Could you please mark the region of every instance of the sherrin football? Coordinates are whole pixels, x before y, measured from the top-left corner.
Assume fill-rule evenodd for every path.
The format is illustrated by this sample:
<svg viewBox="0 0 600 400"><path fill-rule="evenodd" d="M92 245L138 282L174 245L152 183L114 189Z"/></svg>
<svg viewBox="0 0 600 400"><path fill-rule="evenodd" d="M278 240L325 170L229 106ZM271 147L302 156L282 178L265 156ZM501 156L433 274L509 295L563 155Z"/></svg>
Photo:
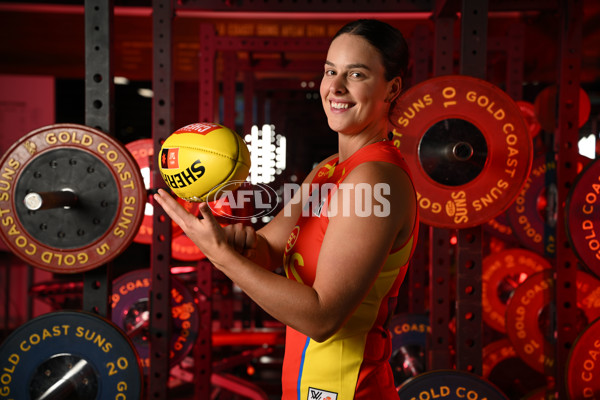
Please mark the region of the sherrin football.
<svg viewBox="0 0 600 400"><path fill-rule="evenodd" d="M214 123L195 123L183 127L172 133L163 143L159 156L159 163L161 175L166 183L179 198L192 202L213 201L216 193L230 181L245 181L249 173L250 165L250 156L247 146L239 135L227 127ZM239 184L227 186L227 190L235 190Z"/></svg>

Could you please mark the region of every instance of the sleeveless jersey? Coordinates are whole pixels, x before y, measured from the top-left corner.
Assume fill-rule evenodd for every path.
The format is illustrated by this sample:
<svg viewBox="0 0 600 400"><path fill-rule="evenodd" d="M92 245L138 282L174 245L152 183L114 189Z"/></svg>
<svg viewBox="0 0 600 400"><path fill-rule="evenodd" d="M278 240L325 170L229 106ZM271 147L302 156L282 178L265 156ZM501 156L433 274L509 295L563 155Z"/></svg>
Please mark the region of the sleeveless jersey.
<svg viewBox="0 0 600 400"><path fill-rule="evenodd" d="M391 368L388 361L391 355L391 336L387 328L387 323L395 308L397 293L405 275L408 263L414 249L418 225L416 220L412 233L404 245L391 250L373 285L360 304L340 330L324 342L319 343L290 327L286 328L286 344L282 375L283 400L307 400L398 399ZM311 185L320 196L309 196L303 204L303 211L288 240L284 253L284 267L287 277L310 286L314 283L317 262L323 238L328 225L327 202L332 192L317 189L328 185L336 188L353 169L362 163L372 161L384 161L398 166L410 173L398 149L389 140L365 146L340 164L335 158L317 172Z"/></svg>

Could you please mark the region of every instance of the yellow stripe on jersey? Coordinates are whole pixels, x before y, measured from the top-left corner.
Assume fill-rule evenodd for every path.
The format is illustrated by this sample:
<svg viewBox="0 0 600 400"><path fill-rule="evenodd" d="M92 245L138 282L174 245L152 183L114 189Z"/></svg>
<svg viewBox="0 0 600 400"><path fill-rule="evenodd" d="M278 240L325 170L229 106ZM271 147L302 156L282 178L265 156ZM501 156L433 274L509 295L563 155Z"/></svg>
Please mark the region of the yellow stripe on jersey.
<svg viewBox="0 0 600 400"><path fill-rule="evenodd" d="M375 323L382 301L390 291L402 267L406 265L412 251L414 236L402 247L388 256L376 281L363 301L340 331L324 342L320 343L310 339L303 358L303 364L300 368L299 391L299 400L310 400L309 387L336 393L338 400L353 399L360 369L364 356L367 335ZM334 370L335 376L331 376Z"/></svg>

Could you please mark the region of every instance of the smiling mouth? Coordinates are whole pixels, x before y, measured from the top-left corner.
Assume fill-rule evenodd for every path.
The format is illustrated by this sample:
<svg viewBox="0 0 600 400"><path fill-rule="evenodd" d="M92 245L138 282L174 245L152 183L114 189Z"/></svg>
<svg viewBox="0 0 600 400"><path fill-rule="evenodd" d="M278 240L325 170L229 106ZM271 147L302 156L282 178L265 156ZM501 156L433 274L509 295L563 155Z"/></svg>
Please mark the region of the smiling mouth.
<svg viewBox="0 0 600 400"><path fill-rule="evenodd" d="M347 109L351 106L350 105L349 103L340 103L331 101L330 104L333 109L339 109L337 110Z"/></svg>

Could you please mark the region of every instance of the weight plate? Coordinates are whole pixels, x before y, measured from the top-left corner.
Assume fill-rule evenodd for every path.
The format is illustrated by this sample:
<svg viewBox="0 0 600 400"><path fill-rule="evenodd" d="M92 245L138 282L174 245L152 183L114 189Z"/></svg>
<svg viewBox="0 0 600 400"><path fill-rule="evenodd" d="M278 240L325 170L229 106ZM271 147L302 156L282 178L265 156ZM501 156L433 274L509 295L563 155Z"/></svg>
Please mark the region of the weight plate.
<svg viewBox="0 0 600 400"><path fill-rule="evenodd" d="M42 315L24 324L15 330L0 346L0 397L4 399L87 399L91 400L116 399L140 399L142 394L142 375L135 348L129 339L111 322L95 314L72 311L62 311Z"/></svg>
<svg viewBox="0 0 600 400"><path fill-rule="evenodd" d="M541 130L541 125L536 116L535 111L535 107L533 103L521 100L516 101L519 108L524 119L530 135L533 139L538 135Z"/></svg>
<svg viewBox="0 0 600 400"><path fill-rule="evenodd" d="M551 85L539 92L534 101L534 107L537 118L540 123L542 128L547 132L554 132L556 127L557 107L557 85ZM578 127L581 128L587 121L589 117L591 109L591 104L590 99L586 92L580 86L579 95L579 104Z"/></svg>
<svg viewBox="0 0 600 400"><path fill-rule="evenodd" d="M407 314L398 314L392 318L390 325L390 329L392 336L392 354L390 360L394 376L395 385L397 386L404 382L407 378L414 377L426 371L426 357L425 353L426 349L427 336L430 331L429 317L425 315Z"/></svg>
<svg viewBox="0 0 600 400"><path fill-rule="evenodd" d="M505 394L512 399L521 398L528 393L546 384L546 376L534 370L523 361L517 354L513 346L507 338L503 338L490 343L483 348L482 355L482 376L495 385Z"/></svg>
<svg viewBox="0 0 600 400"><path fill-rule="evenodd" d="M507 212L508 220L513 229L515 235L519 240L519 242L528 248L541 254L554 254L555 250L554 246L550 244L544 249L544 231L546 225L555 223L556 217L554 212L547 209L548 203L552 204L556 204L556 199L548 201L546 196L555 196L556 191L546 191L546 173L555 171L557 164L553 161L548 161L543 157L537 157L534 161L530 174L526 181L524 186L510 207Z"/></svg>
<svg viewBox="0 0 600 400"><path fill-rule="evenodd" d="M468 76L442 76L425 81L407 90L399 99L391 114L393 142L402 152L410 166L417 192L420 215L423 222L432 226L446 228L465 228L482 224L504 212L519 192L530 170L532 159L532 140L516 103L504 92L488 82Z"/></svg>
<svg viewBox="0 0 600 400"><path fill-rule="evenodd" d="M486 324L495 330L502 333L506 332L505 324L506 304L516 288L531 275L542 270L551 268L551 264L545 258L529 250L514 248L491 254L484 258L482 266L482 301L483 319Z"/></svg>
<svg viewBox="0 0 600 400"><path fill-rule="evenodd" d="M173 238L171 244L171 254L174 259L181 261L196 261L201 260L207 258L204 254L193 242L186 234L183 234Z"/></svg>
<svg viewBox="0 0 600 400"><path fill-rule="evenodd" d="M543 270L529 276L522 284L518 286L507 304L506 313L506 325L507 335L520 357L535 370L545 374L546 367L553 368L555 361L554 340L552 336L550 326L554 326L553 315L555 314L552 301L555 282L553 270ZM600 281L591 275L582 271L577 271L576 275L577 297L577 325L574 329L578 332L590 322L600 317Z"/></svg>
<svg viewBox="0 0 600 400"><path fill-rule="evenodd" d="M600 319L595 319L584 331L580 333L569 353L566 368L567 391L570 399L574 400L583 399L595 399L600 397L600 361L599 357L600 353Z"/></svg>
<svg viewBox="0 0 600 400"><path fill-rule="evenodd" d="M600 160L596 160L587 166L578 176L568 196L566 205L567 233L570 243L576 254L581 261L591 272L600 277Z"/></svg>
<svg viewBox="0 0 600 400"><path fill-rule="evenodd" d="M114 139L98 130L75 124L57 124L35 130L25 135L8 150L0 160L0 235L12 252L29 264L55 273L78 273L92 269L113 259L126 249L133 239L141 223L146 195L139 170L129 152ZM74 194L69 201L64 200L65 191ZM50 203L51 207L45 210L45 203ZM38 199L37 203L29 201Z"/></svg>
<svg viewBox="0 0 600 400"><path fill-rule="evenodd" d="M406 381L398 390L399 397L402 399L413 400L429 400L440 398L451 400L478 399L497 400L509 400L497 387L480 376L467 372L455 370L444 370L446 369L427 372Z"/></svg>
<svg viewBox="0 0 600 400"><path fill-rule="evenodd" d="M140 357L144 372L148 374L150 361L148 339L148 328L150 316L149 305L149 299L151 283L151 275L149 270L136 270L125 274L114 280L113 284L112 307L112 319L115 324L123 329L132 339ZM178 364L190 351L197 337L199 320L198 312L194 297L190 290L179 280L171 275L171 302L172 320L170 362L171 366Z"/></svg>
<svg viewBox="0 0 600 400"><path fill-rule="evenodd" d="M492 235L497 238L505 241L506 242L515 242L517 239L513 232L513 230L508 221L507 213L505 212L487 221L483 226L484 231Z"/></svg>

